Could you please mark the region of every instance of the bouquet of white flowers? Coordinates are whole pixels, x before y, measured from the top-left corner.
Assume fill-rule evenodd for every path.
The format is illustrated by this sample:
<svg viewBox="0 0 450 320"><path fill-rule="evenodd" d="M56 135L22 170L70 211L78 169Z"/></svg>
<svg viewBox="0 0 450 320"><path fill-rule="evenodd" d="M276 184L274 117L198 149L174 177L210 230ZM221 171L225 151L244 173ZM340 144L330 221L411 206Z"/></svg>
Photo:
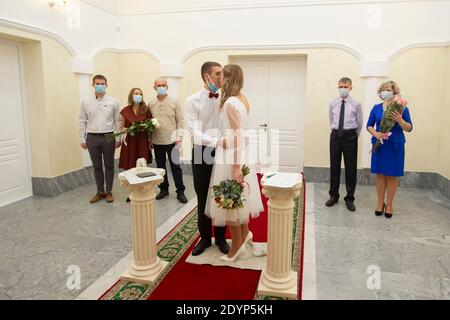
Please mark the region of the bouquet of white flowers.
<svg viewBox="0 0 450 320"><path fill-rule="evenodd" d="M134 122L130 127L126 128L126 130L122 132L117 133L113 133L108 136L111 140L115 140L118 137L129 134L130 136L134 136L139 132L145 132L150 135L154 130L160 127L160 125L157 119L155 118L151 118L153 119L148 119L144 121L142 121Z"/></svg>

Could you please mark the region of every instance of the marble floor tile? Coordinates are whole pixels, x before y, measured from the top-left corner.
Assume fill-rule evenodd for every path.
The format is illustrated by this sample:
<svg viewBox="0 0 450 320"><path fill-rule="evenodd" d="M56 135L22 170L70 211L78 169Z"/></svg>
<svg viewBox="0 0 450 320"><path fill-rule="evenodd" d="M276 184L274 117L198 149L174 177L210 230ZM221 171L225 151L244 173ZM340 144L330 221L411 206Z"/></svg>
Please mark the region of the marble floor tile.
<svg viewBox="0 0 450 320"><path fill-rule="evenodd" d="M113 190L115 200L111 205L103 201L90 205L89 200L95 193L95 185L91 184L75 189L52 198L40 197L32 197L0 208L0 275L0 299L74 299L106 273L111 272L107 276L114 277L120 270L111 270L118 262L127 257L132 249L131 232L130 204L125 202L128 195L126 189L121 188L116 178ZM184 207L176 198L176 193L172 189L170 196L162 200L156 202L156 220L158 228ZM66 284L71 275L69 266L76 266L80 271L81 281L79 289L69 289ZM186 195L188 199L196 198L191 175L184 176L186 187Z"/></svg>
<svg viewBox="0 0 450 320"><path fill-rule="evenodd" d="M343 201L328 209L324 204L328 198L328 184L314 184L314 201L316 241L317 289L317 299L448 299L449 294L448 283L450 276L450 201L435 190L429 190L409 188L399 188L394 204L394 217L387 220L384 216L378 217L373 213L376 202L375 186L357 186L355 205L358 209L354 212L348 212ZM377 266L381 273L381 290L368 290L366 281L369 276L367 272L369 266ZM341 193L346 187L341 185Z"/></svg>

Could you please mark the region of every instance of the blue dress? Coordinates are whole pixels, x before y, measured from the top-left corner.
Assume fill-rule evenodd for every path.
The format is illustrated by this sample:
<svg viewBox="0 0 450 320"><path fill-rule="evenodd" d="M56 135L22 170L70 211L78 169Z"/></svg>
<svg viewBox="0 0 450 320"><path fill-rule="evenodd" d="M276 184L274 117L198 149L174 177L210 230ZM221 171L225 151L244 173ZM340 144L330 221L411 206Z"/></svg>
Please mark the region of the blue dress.
<svg viewBox="0 0 450 320"><path fill-rule="evenodd" d="M391 135L388 140L384 140L384 143L379 147L377 151L372 152L371 157L371 173L376 174L382 174L386 176L404 176L405 145L406 139L402 128L401 128L397 122L391 130ZM374 106L371 111L367 124L367 127L374 127L376 123L376 131L380 132L380 127L383 114L383 103ZM412 125L409 109L405 107L402 114L404 120ZM377 139L372 136L372 145L376 143Z"/></svg>

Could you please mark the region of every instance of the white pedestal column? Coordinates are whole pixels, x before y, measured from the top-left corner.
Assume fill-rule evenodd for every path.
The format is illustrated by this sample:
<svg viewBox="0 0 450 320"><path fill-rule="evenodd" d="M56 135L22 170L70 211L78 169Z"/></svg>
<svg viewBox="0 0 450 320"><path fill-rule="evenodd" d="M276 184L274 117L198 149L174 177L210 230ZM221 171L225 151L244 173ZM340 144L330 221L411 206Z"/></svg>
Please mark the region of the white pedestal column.
<svg viewBox="0 0 450 320"><path fill-rule="evenodd" d="M298 295L298 291L297 272L292 271L292 243L293 221L293 209L295 204L294 199L299 196L302 185L301 181L291 188L280 188L263 186L263 194L269 198L268 205L268 228L267 251L267 264L261 275L258 287L258 294L265 295L297 299Z"/></svg>
<svg viewBox="0 0 450 320"><path fill-rule="evenodd" d="M146 168L142 171L149 171L157 173L157 175L149 178L139 178L135 177L136 167L118 175L122 186L127 187L132 191L130 196L131 204L132 233L133 251L133 262L131 266L120 278L124 280L145 283L154 282L169 263L161 260L157 255L156 228L154 203L155 195L155 187L163 181L164 170L160 169Z"/></svg>

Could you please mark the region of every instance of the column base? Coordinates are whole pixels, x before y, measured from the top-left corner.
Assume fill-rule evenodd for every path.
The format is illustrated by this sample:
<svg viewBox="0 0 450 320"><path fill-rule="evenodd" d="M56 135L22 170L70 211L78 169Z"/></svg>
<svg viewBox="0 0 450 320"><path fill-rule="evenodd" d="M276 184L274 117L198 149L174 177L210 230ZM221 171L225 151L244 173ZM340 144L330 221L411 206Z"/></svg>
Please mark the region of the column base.
<svg viewBox="0 0 450 320"><path fill-rule="evenodd" d="M258 294L262 295L278 297L293 299L298 299L298 293L297 272L291 271L291 274L287 277L287 281L285 282L274 281L270 279L271 277L266 276L266 270L262 271L257 290Z"/></svg>
<svg viewBox="0 0 450 320"><path fill-rule="evenodd" d="M169 263L166 261L159 260L161 261L154 267L150 270L144 272L142 271L137 271L132 267L128 268L120 277L122 280L135 282L140 283L151 283L155 281L161 274Z"/></svg>

